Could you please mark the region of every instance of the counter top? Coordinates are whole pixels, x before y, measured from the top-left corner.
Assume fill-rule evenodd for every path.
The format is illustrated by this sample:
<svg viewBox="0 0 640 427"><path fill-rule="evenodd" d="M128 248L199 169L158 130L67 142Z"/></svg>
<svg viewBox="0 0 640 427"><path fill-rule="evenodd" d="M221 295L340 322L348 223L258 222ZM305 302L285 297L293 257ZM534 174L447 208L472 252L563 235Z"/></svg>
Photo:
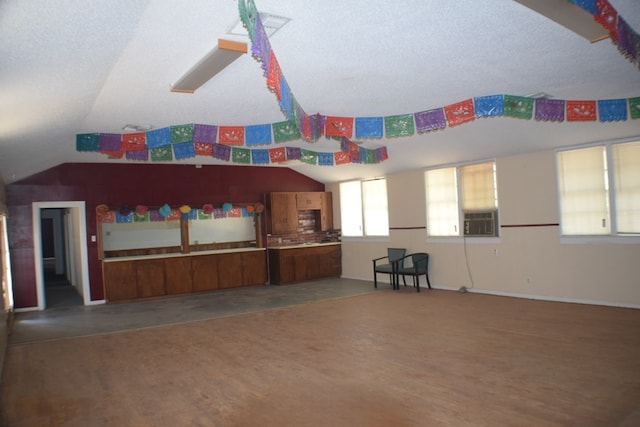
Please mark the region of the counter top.
<svg viewBox="0 0 640 427"><path fill-rule="evenodd" d="M101 261L105 262L113 262L139 260L159 259L183 257L196 256L242 252L263 251L267 248L246 247L244 248L236 248L202 251L195 251L188 253L173 253L149 255L118 257L106 258Z"/></svg>
<svg viewBox="0 0 640 427"><path fill-rule="evenodd" d="M341 245L341 242L326 242L324 243L312 243L302 244L283 246L273 246L268 248L268 249L277 250L281 250L301 248L307 248L327 246L337 245Z"/></svg>

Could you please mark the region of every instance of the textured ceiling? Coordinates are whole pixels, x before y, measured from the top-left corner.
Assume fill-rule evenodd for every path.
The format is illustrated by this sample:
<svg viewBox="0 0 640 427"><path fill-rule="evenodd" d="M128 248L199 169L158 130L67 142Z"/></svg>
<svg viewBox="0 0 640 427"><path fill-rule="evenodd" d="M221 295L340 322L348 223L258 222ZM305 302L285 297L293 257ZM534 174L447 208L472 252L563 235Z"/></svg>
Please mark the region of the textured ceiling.
<svg viewBox="0 0 640 427"><path fill-rule="evenodd" d="M114 0L95 2L80 0L4 0L0 4L0 171L7 184L64 162L116 162L99 153L80 153L75 150L75 134L90 132L122 133L125 124L146 124L156 128L187 123L245 125L272 123L285 120L274 94L268 90L258 62L246 54L193 94L170 93L170 86L205 55L238 20L237 0ZM593 44L514 1L502 0L444 2L433 0L407 0L395 2L376 0L306 2L277 0L255 0L258 10L292 18L270 41L297 102L309 113L353 117L382 116L411 113L444 106L473 97L496 94L529 95L543 91L558 99L608 99L640 96L640 70L621 55L609 39ZM371 165L313 166L290 160L287 166L324 183L370 177L403 170L606 140L640 137L640 119L617 122L562 123L495 117L417 136L365 141L366 148L388 147L389 161ZM609 0L635 31L640 31L640 3L636 0ZM290 144L316 151L338 151L337 142L323 138L314 143L299 141ZM229 164L201 156L175 162L185 164Z"/></svg>

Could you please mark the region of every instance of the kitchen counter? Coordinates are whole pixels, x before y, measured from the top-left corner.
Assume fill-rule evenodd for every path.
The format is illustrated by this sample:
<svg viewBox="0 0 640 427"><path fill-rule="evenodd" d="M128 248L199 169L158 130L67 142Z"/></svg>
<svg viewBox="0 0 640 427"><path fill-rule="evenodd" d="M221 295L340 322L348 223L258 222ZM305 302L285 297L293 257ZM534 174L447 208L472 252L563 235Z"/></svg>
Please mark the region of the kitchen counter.
<svg viewBox="0 0 640 427"><path fill-rule="evenodd" d="M341 242L329 242L327 243L306 244L268 248L270 283L276 285L302 282L327 277L341 277Z"/></svg>

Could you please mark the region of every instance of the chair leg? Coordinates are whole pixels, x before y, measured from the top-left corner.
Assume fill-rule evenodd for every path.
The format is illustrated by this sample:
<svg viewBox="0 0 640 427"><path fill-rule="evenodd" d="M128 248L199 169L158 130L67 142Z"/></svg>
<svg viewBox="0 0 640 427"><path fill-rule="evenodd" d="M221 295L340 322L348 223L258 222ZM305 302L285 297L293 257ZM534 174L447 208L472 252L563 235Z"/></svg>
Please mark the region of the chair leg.
<svg viewBox="0 0 640 427"><path fill-rule="evenodd" d="M417 292L420 292L420 287L419 276L416 276L415 278L416 282L416 286Z"/></svg>
<svg viewBox="0 0 640 427"><path fill-rule="evenodd" d="M431 289L431 287L429 279L428 273L426 273L425 276L427 280L428 288Z"/></svg>

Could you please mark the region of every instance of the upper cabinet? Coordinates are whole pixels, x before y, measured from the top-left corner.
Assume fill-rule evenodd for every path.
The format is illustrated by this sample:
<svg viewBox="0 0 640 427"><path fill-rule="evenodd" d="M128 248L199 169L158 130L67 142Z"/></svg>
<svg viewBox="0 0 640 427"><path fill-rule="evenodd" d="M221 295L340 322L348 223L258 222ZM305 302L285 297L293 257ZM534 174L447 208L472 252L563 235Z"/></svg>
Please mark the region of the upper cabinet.
<svg viewBox="0 0 640 427"><path fill-rule="evenodd" d="M278 192L276 193L271 193L271 216L272 234L285 234L297 232L298 226L298 221L296 199L296 193L292 192Z"/></svg>
<svg viewBox="0 0 640 427"><path fill-rule="evenodd" d="M297 192L296 195L296 202L297 210L320 210L322 207L322 192Z"/></svg>
<svg viewBox="0 0 640 427"><path fill-rule="evenodd" d="M298 232L298 211L304 211L311 210L315 212L316 231L329 231L333 229L332 193L328 192L275 192L270 194L271 234L275 235L284 234L289 234Z"/></svg>
<svg viewBox="0 0 640 427"><path fill-rule="evenodd" d="M332 196L332 192L324 192L320 193L321 197L320 220L320 227L321 231L329 231L333 230L333 217Z"/></svg>

